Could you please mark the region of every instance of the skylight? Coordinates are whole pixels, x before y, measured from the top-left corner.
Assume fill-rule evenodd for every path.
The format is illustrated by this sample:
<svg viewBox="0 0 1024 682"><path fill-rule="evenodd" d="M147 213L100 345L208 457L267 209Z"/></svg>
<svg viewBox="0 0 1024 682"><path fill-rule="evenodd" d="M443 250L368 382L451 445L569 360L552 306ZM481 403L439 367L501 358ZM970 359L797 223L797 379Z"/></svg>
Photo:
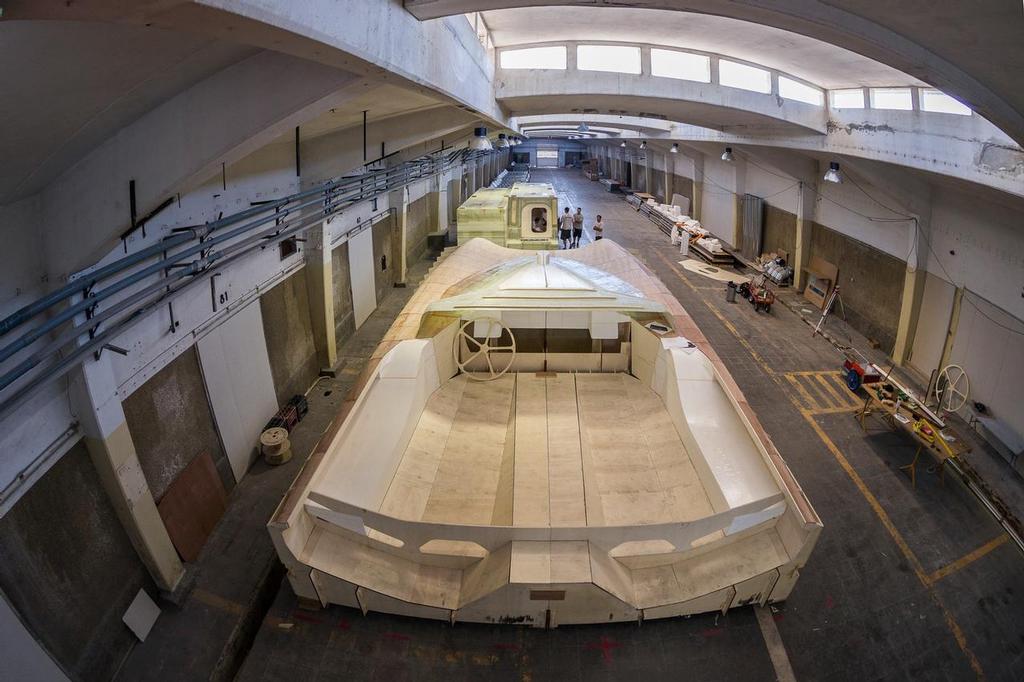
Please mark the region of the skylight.
<svg viewBox="0 0 1024 682"><path fill-rule="evenodd" d="M780 75L779 78L779 95L784 98L802 102L816 106L823 106L823 93L819 90L805 84Z"/></svg>
<svg viewBox="0 0 1024 682"><path fill-rule="evenodd" d="M865 105L864 91L859 87L854 89L846 89L834 90L830 92L831 100L831 107L838 109L863 109Z"/></svg>
<svg viewBox="0 0 1024 682"><path fill-rule="evenodd" d="M912 96L910 88L873 88L871 91L871 106L875 109L904 110L913 110Z"/></svg>
<svg viewBox="0 0 1024 682"><path fill-rule="evenodd" d="M930 89L923 89L921 92L921 107L923 111L970 116L973 110L946 94L938 90Z"/></svg>
<svg viewBox="0 0 1024 682"><path fill-rule="evenodd" d="M566 69L567 59L565 46L541 47L529 48L501 51L500 56L501 69Z"/></svg>
<svg viewBox="0 0 1024 682"><path fill-rule="evenodd" d="M604 45L580 45L577 49L577 68L581 70L602 71L633 74L641 74L641 65L640 48L632 46Z"/></svg>
<svg viewBox="0 0 1024 682"><path fill-rule="evenodd" d="M691 53L653 48L651 52L651 60L652 76L664 77L710 83L710 60L707 56Z"/></svg>
<svg viewBox="0 0 1024 682"><path fill-rule="evenodd" d="M771 92L771 77L769 72L763 69L721 59L719 63L719 80L721 85L767 94Z"/></svg>

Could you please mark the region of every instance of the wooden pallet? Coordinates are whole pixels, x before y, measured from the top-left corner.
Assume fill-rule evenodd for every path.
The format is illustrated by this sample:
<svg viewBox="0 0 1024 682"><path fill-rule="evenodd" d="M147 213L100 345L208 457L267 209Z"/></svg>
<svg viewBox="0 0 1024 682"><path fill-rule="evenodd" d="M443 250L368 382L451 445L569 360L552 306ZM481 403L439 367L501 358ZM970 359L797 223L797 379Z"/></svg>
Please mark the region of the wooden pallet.
<svg viewBox="0 0 1024 682"><path fill-rule="evenodd" d="M736 260L734 256L729 251L724 251L721 253L712 253L695 242L690 244L689 249L689 253L694 254L712 265L721 266L730 266L735 264Z"/></svg>

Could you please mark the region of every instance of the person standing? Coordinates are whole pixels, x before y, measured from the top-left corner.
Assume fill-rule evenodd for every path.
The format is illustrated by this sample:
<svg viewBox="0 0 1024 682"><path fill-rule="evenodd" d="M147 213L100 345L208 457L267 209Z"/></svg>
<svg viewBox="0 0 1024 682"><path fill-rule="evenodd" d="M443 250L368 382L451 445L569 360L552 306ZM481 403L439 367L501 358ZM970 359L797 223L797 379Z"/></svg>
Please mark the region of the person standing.
<svg viewBox="0 0 1024 682"><path fill-rule="evenodd" d="M595 241L599 240L603 238L603 232L604 228L601 214L596 215L596 221L592 228L595 236Z"/></svg>
<svg viewBox="0 0 1024 682"><path fill-rule="evenodd" d="M562 244L563 248L567 249L571 247L573 218L570 214L570 208L566 207L563 214L559 218L559 240Z"/></svg>
<svg viewBox="0 0 1024 682"><path fill-rule="evenodd" d="M572 237L571 248L578 248L583 233L584 221L584 217L582 212L582 208L578 207L576 212L573 216L572 229Z"/></svg>

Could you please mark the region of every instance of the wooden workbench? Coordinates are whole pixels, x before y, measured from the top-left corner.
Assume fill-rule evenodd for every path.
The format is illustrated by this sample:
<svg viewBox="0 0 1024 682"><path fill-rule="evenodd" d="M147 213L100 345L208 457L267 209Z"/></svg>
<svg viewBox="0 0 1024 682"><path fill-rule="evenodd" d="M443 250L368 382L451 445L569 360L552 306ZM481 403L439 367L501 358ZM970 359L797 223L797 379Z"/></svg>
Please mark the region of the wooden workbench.
<svg viewBox="0 0 1024 682"><path fill-rule="evenodd" d="M922 452L926 450L939 464L940 479L944 479L944 469L946 461L960 456L971 451L967 442L949 426L939 430L929 419L924 419L935 431L935 439L931 442L913 429L914 422L924 417L923 412L900 402L899 407L885 403L880 396L881 384L865 384L863 388L867 395L864 405L857 413L857 417L862 427L866 432L865 417L876 412L888 426L909 436L918 446L912 463L899 467L908 471L913 485L916 487L916 467ZM940 438L944 441L946 447L939 443Z"/></svg>

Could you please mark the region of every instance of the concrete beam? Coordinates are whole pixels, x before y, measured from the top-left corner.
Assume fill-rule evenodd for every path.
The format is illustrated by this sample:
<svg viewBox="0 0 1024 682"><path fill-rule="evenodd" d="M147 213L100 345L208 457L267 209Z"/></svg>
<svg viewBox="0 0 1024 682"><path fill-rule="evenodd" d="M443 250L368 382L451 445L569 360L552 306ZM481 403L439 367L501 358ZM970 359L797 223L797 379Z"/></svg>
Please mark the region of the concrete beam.
<svg viewBox="0 0 1024 682"><path fill-rule="evenodd" d="M5 19L51 19L69 21L112 21L171 29L276 51L431 95L465 108L496 124L504 124L505 117L493 98L491 60L469 23L459 17L421 24L396 1L336 0L306 0L297 3L272 0L149 0L97 0L85 3L15 1L5 4Z"/></svg>
<svg viewBox="0 0 1024 682"><path fill-rule="evenodd" d="M636 75L593 71L559 70L500 70L496 72L495 97L515 117L542 114L556 114L576 110L595 110L605 115L613 111L627 111L631 116L658 115L720 130L755 129L761 133L780 132L791 135L826 134L826 109L790 100L781 100L773 94L761 94L720 85L654 77L649 74Z"/></svg>
<svg viewBox="0 0 1024 682"><path fill-rule="evenodd" d="M787 30L845 48L900 70L959 98L1019 142L1024 144L1024 90L1020 89L1017 76L1024 68L1020 37L1024 30L1024 16L1017 2L987 3L982 10L976 4L945 0L923 7L901 3L838 3L822 0L630 0L628 7L683 11L717 15ZM405 0L405 7L421 20L485 9L558 5L573 6L594 6L594 0Z"/></svg>
<svg viewBox="0 0 1024 682"><path fill-rule="evenodd" d="M1024 197L1024 151L990 123L977 116L960 116L917 111L832 110L827 135L817 136L777 134L769 136L718 131L677 122L667 137L674 140L713 143L720 146L743 145L809 152L831 157L877 161L922 171L988 187L1019 197Z"/></svg>
<svg viewBox="0 0 1024 682"><path fill-rule="evenodd" d="M214 75L139 118L56 179L41 194L41 231L43 258L50 282L59 282L65 276L96 262L116 245L119 235L129 230L128 193L129 181L135 180L138 215L145 215L167 198L219 172L222 163L233 163L338 103L363 86L357 76L284 55L263 51Z"/></svg>

